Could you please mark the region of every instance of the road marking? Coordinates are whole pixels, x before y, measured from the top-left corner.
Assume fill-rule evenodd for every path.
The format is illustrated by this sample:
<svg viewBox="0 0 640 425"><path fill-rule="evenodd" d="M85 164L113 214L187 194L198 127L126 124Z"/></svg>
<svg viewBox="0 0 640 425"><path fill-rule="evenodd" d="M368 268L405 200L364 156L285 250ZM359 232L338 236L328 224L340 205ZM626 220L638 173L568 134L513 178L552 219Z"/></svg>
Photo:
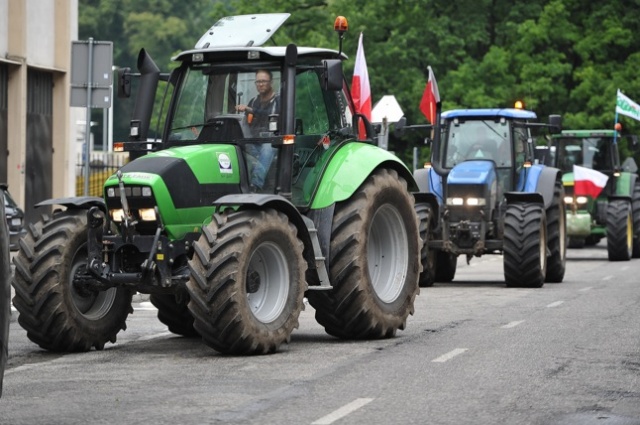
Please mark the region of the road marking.
<svg viewBox="0 0 640 425"><path fill-rule="evenodd" d="M445 362L451 359L456 356L461 354L467 351L469 349L465 348L457 348L448 353L445 354L431 361L434 362Z"/></svg>
<svg viewBox="0 0 640 425"><path fill-rule="evenodd" d="M593 287L586 287L584 288L578 290L580 291L587 291L593 289Z"/></svg>
<svg viewBox="0 0 640 425"><path fill-rule="evenodd" d="M521 320L519 321L513 321L505 325L504 325L500 327L506 329L515 327L523 323L524 321L525 320Z"/></svg>
<svg viewBox="0 0 640 425"><path fill-rule="evenodd" d="M551 308L556 307L564 303L564 301L558 301L554 302L546 306L547 308Z"/></svg>
<svg viewBox="0 0 640 425"><path fill-rule="evenodd" d="M373 398L358 398L350 403L319 419L312 423L312 425L328 425L344 417L360 408L374 400Z"/></svg>
<svg viewBox="0 0 640 425"><path fill-rule="evenodd" d="M603 281L607 281L612 279L615 276L610 275L608 276L606 276L602 278Z"/></svg>
<svg viewBox="0 0 640 425"><path fill-rule="evenodd" d="M167 331L168 332L164 332L152 335L143 336L139 338L138 338L134 341L146 341L164 337L169 336L175 335L174 333Z"/></svg>

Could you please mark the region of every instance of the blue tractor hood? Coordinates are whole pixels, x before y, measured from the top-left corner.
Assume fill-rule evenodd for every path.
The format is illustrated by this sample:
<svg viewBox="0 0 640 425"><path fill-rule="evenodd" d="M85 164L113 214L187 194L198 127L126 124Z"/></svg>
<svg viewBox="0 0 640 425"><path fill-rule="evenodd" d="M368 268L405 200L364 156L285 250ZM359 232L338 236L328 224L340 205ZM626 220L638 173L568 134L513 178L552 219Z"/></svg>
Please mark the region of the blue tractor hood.
<svg viewBox="0 0 640 425"><path fill-rule="evenodd" d="M470 161L465 161L455 166L447 176L447 183L450 185L465 185L472 184L489 186L496 181L496 174L494 161L488 160L472 160Z"/></svg>

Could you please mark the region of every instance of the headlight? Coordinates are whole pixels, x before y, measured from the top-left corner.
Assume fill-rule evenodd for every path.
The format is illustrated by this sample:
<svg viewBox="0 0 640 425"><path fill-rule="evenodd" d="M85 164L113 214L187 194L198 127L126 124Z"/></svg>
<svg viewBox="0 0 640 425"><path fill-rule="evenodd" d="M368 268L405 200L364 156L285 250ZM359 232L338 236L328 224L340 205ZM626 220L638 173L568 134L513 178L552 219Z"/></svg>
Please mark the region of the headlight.
<svg viewBox="0 0 640 425"><path fill-rule="evenodd" d="M579 196L576 198L576 202L579 204L586 204L588 202L588 198L585 196Z"/></svg>
<svg viewBox="0 0 640 425"><path fill-rule="evenodd" d="M466 203L469 206L482 206L486 205L486 200L483 198L479 198L469 197L471 198L467 198Z"/></svg>
<svg viewBox="0 0 640 425"><path fill-rule="evenodd" d="M124 217L124 210L122 209L113 209L109 211L112 219L115 222L122 222L122 221Z"/></svg>
<svg viewBox="0 0 640 425"><path fill-rule="evenodd" d="M447 205L452 206L460 206L464 205L471 206L482 206L486 205L486 199L482 198L470 197L465 199L460 197L454 197L450 198L447 198Z"/></svg>
<svg viewBox="0 0 640 425"><path fill-rule="evenodd" d="M565 196L564 199L565 204L569 204L573 203L573 197L569 196Z"/></svg>
<svg viewBox="0 0 640 425"><path fill-rule="evenodd" d="M141 220L144 221L156 221L156 217L155 210L154 208L142 208L140 209L139 210L139 215Z"/></svg>
<svg viewBox="0 0 640 425"><path fill-rule="evenodd" d="M115 188L113 187L109 187L107 190L107 196L110 197L115 197Z"/></svg>

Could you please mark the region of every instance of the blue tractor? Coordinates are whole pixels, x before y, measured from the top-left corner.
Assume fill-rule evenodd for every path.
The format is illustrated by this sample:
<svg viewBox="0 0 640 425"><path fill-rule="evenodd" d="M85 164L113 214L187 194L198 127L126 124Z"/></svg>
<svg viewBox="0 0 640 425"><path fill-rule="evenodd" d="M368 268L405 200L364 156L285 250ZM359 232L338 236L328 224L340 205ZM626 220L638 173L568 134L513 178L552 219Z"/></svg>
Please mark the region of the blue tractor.
<svg viewBox="0 0 640 425"><path fill-rule="evenodd" d="M564 278L566 258L566 225L564 195L561 170L537 163L534 154L535 147L531 134L531 128L543 128L554 134L561 131L561 116L551 114L548 124L535 122L537 117L533 111L515 109L463 109L446 111L440 114L432 143L431 163L413 173L422 193L416 206L421 222L421 237L426 241L422 249L423 272L420 277L420 287L432 286L434 282L451 282L455 276L458 256L466 254L467 260L487 254L503 254L504 278L508 287L540 287L546 282L561 282Z"/></svg>

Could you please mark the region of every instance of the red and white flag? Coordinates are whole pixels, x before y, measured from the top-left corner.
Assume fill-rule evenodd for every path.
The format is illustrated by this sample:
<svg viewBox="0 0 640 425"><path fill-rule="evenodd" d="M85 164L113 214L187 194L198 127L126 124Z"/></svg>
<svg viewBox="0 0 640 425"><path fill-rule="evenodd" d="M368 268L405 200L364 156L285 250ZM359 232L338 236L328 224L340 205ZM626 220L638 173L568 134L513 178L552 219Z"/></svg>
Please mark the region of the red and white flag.
<svg viewBox="0 0 640 425"><path fill-rule="evenodd" d="M363 46L363 35L361 32L359 39L355 65L352 83L352 95L355 106L356 113L360 113L367 117L371 121L372 107L371 93L368 73ZM359 127L359 139L361 140L366 139L366 133L362 124Z"/></svg>
<svg viewBox="0 0 640 425"><path fill-rule="evenodd" d="M577 196L591 196L593 199L597 198L604 188L608 180L608 176L598 171L593 169L575 165L573 165L574 183L574 194Z"/></svg>
<svg viewBox="0 0 640 425"><path fill-rule="evenodd" d="M440 102L440 96L436 80L433 72L430 66L428 66L429 76L420 104L420 109L426 118L432 125L436 125L436 116L437 106Z"/></svg>

